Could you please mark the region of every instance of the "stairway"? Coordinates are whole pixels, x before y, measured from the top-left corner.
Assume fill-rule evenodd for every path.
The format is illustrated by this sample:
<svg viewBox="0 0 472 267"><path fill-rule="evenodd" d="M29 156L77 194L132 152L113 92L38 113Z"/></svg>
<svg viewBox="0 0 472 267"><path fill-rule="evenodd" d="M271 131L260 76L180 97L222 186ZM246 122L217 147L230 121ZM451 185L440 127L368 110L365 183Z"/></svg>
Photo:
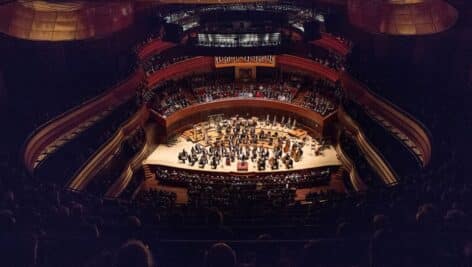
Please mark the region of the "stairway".
<svg viewBox="0 0 472 267"><path fill-rule="evenodd" d="M143 165L144 175L145 176L145 180L154 179L155 177L155 176L151 170L149 166L150 165Z"/></svg>
<svg viewBox="0 0 472 267"><path fill-rule="evenodd" d="M294 95L293 103L298 105L302 105L305 101L305 96L310 93L309 92L308 90L302 90L304 89L300 90L299 90L295 96Z"/></svg>

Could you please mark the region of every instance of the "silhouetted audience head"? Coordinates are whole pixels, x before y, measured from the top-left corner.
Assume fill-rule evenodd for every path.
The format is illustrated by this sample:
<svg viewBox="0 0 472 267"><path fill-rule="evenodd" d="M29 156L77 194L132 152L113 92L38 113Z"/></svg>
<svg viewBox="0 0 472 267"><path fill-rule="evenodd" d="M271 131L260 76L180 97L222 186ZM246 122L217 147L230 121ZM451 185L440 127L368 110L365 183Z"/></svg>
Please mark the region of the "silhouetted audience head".
<svg viewBox="0 0 472 267"><path fill-rule="evenodd" d="M224 243L215 243L208 251L206 257L206 263L207 267L232 267L236 266L236 254L232 248L228 245Z"/></svg>
<svg viewBox="0 0 472 267"><path fill-rule="evenodd" d="M223 224L223 215L219 210L215 209L210 209L208 212L206 220L207 220L207 224L210 226L219 226Z"/></svg>
<svg viewBox="0 0 472 267"><path fill-rule="evenodd" d="M450 209L452 210L448 210L444 218L445 227L449 230L452 231L465 231L467 227L467 224L466 215L463 211L456 209Z"/></svg>
<svg viewBox="0 0 472 267"><path fill-rule="evenodd" d="M369 259L371 267L397 266L402 266L402 256L405 251L401 251L401 247L399 243L398 237L394 236L391 232L384 229L376 231L373 236L370 243L369 252Z"/></svg>
<svg viewBox="0 0 472 267"><path fill-rule="evenodd" d="M16 224L16 220L12 211L8 210L1 210L0 213L0 229L2 229L2 231L7 231L12 230L15 224Z"/></svg>
<svg viewBox="0 0 472 267"><path fill-rule="evenodd" d="M382 214L377 214L379 215L375 215L373 219L373 224L374 232L376 231L385 229L389 227L389 224L388 217Z"/></svg>
<svg viewBox="0 0 472 267"><path fill-rule="evenodd" d="M131 240L123 244L118 251L116 259L116 267L155 267L153 257L149 248L141 241L135 240Z"/></svg>
<svg viewBox="0 0 472 267"><path fill-rule="evenodd" d="M424 204L419 207L417 212L416 215L416 221L418 225L420 230L438 230L439 225L441 220L439 214L439 213L435 207L431 204Z"/></svg>
<svg viewBox="0 0 472 267"><path fill-rule="evenodd" d="M337 225L336 233L337 237L348 237L354 234L354 228L352 224L347 222L342 222Z"/></svg>
<svg viewBox="0 0 472 267"><path fill-rule="evenodd" d="M140 229L141 227L141 222L139 218L135 216L128 216L126 220L126 224L128 229L132 231L135 231Z"/></svg>

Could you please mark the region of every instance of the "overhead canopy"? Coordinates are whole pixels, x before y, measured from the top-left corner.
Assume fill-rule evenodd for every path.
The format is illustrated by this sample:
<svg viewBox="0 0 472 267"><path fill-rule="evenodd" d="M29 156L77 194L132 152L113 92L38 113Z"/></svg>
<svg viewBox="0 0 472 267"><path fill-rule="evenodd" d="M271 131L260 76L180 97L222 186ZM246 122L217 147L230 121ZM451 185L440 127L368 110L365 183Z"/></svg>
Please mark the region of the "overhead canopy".
<svg viewBox="0 0 472 267"><path fill-rule="evenodd" d="M137 0L137 2L142 3L146 3L167 4L230 4L249 3L272 2L276 2L279 0L226 0Z"/></svg>
<svg viewBox="0 0 472 267"><path fill-rule="evenodd" d="M372 33L381 33L393 35L422 35L438 33L446 30L454 25L458 17L458 13L456 9L443 0L348 0L348 11L349 21L355 26Z"/></svg>
<svg viewBox="0 0 472 267"><path fill-rule="evenodd" d="M80 40L104 36L123 29L129 26L134 21L134 7L132 1L102 1L98 2L86 1L56 2L58 1L33 1L21 0L5 4L0 6L0 32L17 38L38 41L57 41Z"/></svg>

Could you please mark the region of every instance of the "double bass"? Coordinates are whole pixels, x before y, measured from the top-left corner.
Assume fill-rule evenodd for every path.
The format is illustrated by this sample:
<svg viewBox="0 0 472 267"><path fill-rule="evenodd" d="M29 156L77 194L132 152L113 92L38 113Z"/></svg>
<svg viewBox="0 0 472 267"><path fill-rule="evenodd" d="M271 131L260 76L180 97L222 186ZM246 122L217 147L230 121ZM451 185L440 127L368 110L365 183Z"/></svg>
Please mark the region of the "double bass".
<svg viewBox="0 0 472 267"><path fill-rule="evenodd" d="M296 150L294 157L293 157L295 162L299 162L301 158L302 154L303 156L303 151L299 146Z"/></svg>
<svg viewBox="0 0 472 267"><path fill-rule="evenodd" d="M290 144L291 146L290 141L288 138L285 143L284 150L283 148L284 153L288 153L289 149L290 151Z"/></svg>

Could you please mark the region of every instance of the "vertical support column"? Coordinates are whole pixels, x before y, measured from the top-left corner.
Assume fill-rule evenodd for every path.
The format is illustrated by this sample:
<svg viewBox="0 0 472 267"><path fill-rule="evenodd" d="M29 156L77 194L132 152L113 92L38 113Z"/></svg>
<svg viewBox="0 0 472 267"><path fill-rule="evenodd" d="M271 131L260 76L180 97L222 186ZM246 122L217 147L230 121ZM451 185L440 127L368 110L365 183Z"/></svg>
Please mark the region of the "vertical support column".
<svg viewBox="0 0 472 267"><path fill-rule="evenodd" d="M7 98L7 92L4 81L3 77L3 73L1 69L0 70L0 114L5 114L7 107L6 108Z"/></svg>

